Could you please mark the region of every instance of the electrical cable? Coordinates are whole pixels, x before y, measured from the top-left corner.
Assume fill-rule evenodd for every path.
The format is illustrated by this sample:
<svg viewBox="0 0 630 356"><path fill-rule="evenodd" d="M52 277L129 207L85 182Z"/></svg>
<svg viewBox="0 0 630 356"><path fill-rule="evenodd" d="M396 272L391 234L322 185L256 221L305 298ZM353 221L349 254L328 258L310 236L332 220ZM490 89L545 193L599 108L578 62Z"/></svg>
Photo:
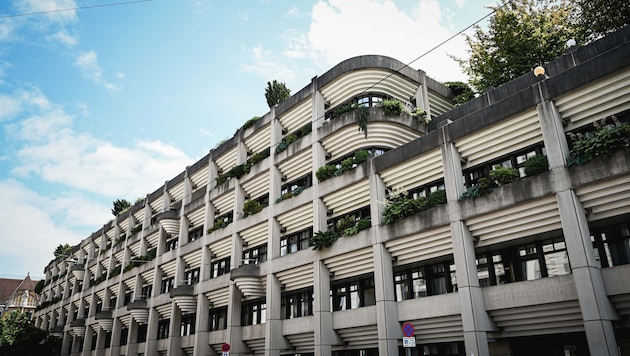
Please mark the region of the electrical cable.
<svg viewBox="0 0 630 356"><path fill-rule="evenodd" d="M76 7L75 8L59 9L44 11L35 12L27 13L23 13L8 15L0 15L0 19L6 18L10 18L28 16L53 13L80 10L96 8L106 7L122 5L126 5L136 3L149 2L154 0L133 0L131 1L127 1L115 3L111 3L96 5Z"/></svg>

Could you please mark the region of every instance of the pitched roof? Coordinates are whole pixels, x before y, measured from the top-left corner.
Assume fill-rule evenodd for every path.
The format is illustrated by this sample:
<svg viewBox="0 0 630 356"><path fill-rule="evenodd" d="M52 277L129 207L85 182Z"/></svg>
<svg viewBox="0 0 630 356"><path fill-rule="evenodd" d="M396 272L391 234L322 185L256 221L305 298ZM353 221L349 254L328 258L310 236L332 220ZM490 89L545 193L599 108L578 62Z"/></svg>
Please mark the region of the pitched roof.
<svg viewBox="0 0 630 356"><path fill-rule="evenodd" d="M0 303L4 304L8 300L9 300L11 296L22 283L24 281L19 279L0 278Z"/></svg>

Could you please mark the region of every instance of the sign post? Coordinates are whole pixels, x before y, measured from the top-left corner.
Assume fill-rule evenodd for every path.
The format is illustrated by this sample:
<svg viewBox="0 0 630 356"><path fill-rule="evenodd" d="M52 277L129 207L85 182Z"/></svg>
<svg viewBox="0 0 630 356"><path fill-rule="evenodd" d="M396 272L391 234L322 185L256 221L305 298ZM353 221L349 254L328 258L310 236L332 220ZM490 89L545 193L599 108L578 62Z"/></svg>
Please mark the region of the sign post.
<svg viewBox="0 0 630 356"><path fill-rule="evenodd" d="M402 331L404 336L402 342L403 340L403 346L405 350L406 355L411 355L411 348L415 348L416 346L416 341L414 336L415 334L415 328L412 323L406 322L405 322L402 327Z"/></svg>
<svg viewBox="0 0 630 356"><path fill-rule="evenodd" d="M222 356L229 356L230 346L230 344L228 343L224 343L221 348L222 350Z"/></svg>

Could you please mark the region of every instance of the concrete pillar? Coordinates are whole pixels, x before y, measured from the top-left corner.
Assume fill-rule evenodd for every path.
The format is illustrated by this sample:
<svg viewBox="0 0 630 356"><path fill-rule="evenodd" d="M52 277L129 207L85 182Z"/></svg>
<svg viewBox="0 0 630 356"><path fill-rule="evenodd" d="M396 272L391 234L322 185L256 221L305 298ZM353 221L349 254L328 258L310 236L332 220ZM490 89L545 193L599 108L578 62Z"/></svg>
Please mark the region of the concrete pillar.
<svg viewBox="0 0 630 356"><path fill-rule="evenodd" d="M160 318L159 314L155 308L149 308L149 317L147 327L147 331L145 347L144 351L145 355L158 355L158 339L157 341L158 323Z"/></svg>
<svg viewBox="0 0 630 356"><path fill-rule="evenodd" d="M332 327L332 313L330 309L330 272L323 261L314 261L314 305L313 309L314 319L314 354L318 356L329 356L333 353L331 347L334 344L341 344L342 341Z"/></svg>
<svg viewBox="0 0 630 356"><path fill-rule="evenodd" d="M122 330L123 324L118 318L114 318L114 321L112 331L112 336L111 343L110 347L106 353L107 356L117 356L121 354L120 349L120 341Z"/></svg>
<svg viewBox="0 0 630 356"><path fill-rule="evenodd" d="M618 356L619 353L612 324L612 320L619 320L612 304L606 294L600 268L596 260L592 245L588 223L584 209L574 191L568 190L556 194L556 196L566 245L584 324L585 332L591 356Z"/></svg>
<svg viewBox="0 0 630 356"><path fill-rule="evenodd" d="M291 349L291 346L282 334L283 321L281 315L281 285L277 278L272 274L267 274L266 297L266 310L265 333L265 356L279 356L281 351Z"/></svg>
<svg viewBox="0 0 630 356"><path fill-rule="evenodd" d="M544 101L537 105L537 111L542 130L544 146L545 146L550 169L561 167L564 167L569 155L569 150L562 122L561 116L556 106L550 101Z"/></svg>
<svg viewBox="0 0 630 356"><path fill-rule="evenodd" d="M241 311L241 307L242 295L234 283L235 282L230 282L229 291L229 297L227 319L226 340L231 346L230 354L233 356L243 355L248 353L249 349L242 340Z"/></svg>
<svg viewBox="0 0 630 356"><path fill-rule="evenodd" d="M131 319L128 334L127 351L126 355L137 355L138 351L142 352L142 350L138 350L138 342L137 344L138 336L138 324L133 318ZM150 355L146 351L148 348L149 344L148 341L145 345L145 354ZM148 320L151 321L151 313ZM149 337L149 333L147 336L147 342Z"/></svg>
<svg viewBox="0 0 630 356"><path fill-rule="evenodd" d="M171 303L171 315L169 327L169 336L168 341L169 345L168 350L168 356L183 356L183 351L181 348L181 336L180 332L181 322L181 312L175 303Z"/></svg>
<svg viewBox="0 0 630 356"><path fill-rule="evenodd" d="M197 295L197 302L196 319L194 341L194 356L205 356L210 354L211 350L208 341L209 333L208 329L209 319L209 299L202 293Z"/></svg>
<svg viewBox="0 0 630 356"><path fill-rule="evenodd" d="M495 329L492 321L485 309L482 291L478 281L476 265L476 255L473 237L462 218L457 201L465 189L461 164L462 160L461 156L448 136L447 126L440 127L442 160L444 168L445 186L448 201L453 203L449 205L450 225L459 296L466 354L480 356L489 355L487 332Z"/></svg>
<svg viewBox="0 0 630 356"><path fill-rule="evenodd" d="M71 345L73 340L73 336L71 336L69 332L64 332L64 335L62 340L61 355L68 355L71 351Z"/></svg>
<svg viewBox="0 0 630 356"><path fill-rule="evenodd" d="M384 244L374 244L373 246L374 273L376 296L376 303L378 335L378 346L380 355L398 355L398 342L402 337L401 327L400 327L397 304L395 297L392 261L391 255Z"/></svg>

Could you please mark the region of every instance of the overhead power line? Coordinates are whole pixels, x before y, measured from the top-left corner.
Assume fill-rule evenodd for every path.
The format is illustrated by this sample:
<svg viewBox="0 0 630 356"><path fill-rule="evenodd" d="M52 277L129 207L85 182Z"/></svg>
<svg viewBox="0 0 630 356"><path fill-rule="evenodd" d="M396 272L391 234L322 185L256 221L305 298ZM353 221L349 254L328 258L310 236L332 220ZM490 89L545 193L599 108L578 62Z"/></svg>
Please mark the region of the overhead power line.
<svg viewBox="0 0 630 356"><path fill-rule="evenodd" d="M80 10L107 7L132 4L136 3L149 2L154 0L131 0L133 1L128 1L113 3L102 4L98 5L84 6L72 8L43 11L27 13L23 13L7 15L0 15L0 19L4 18L8 18L28 16L54 13Z"/></svg>

